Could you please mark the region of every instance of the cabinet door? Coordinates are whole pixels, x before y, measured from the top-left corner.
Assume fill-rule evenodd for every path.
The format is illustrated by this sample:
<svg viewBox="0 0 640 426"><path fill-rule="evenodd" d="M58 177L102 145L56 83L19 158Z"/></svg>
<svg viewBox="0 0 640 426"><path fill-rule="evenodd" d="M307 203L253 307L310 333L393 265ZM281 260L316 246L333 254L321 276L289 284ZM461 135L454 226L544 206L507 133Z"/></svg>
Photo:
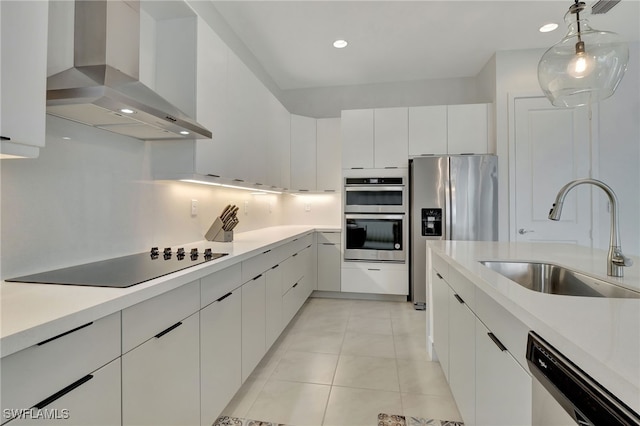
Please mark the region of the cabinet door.
<svg viewBox="0 0 640 426"><path fill-rule="evenodd" d="M489 335L490 331L478 320L476 320L476 383L475 387L476 399L476 425L481 426L491 426L532 425L532 378L516 361L501 343L495 342Z"/></svg>
<svg viewBox="0 0 640 426"><path fill-rule="evenodd" d="M374 109L367 109L365 110L342 110L341 119L342 153L342 169L365 168L374 168Z"/></svg>
<svg viewBox="0 0 640 426"><path fill-rule="evenodd" d="M433 320L433 334L434 348L445 376L449 381L449 294L450 290L448 285L444 279L434 270L432 270L431 280Z"/></svg>
<svg viewBox="0 0 640 426"><path fill-rule="evenodd" d="M436 106L431 106L413 107L409 108L408 129L408 152L409 156L415 156L435 154L447 154L447 105L438 105Z"/></svg>
<svg viewBox="0 0 640 426"><path fill-rule="evenodd" d="M475 425L475 419L475 316L459 296L450 289L449 301L449 384L459 410L463 418L465 425Z"/></svg>
<svg viewBox="0 0 640 426"><path fill-rule="evenodd" d="M408 167L408 108L385 108L381 109L375 109L374 114L374 168L404 168Z"/></svg>
<svg viewBox="0 0 640 426"><path fill-rule="evenodd" d="M200 423L200 418L199 319L199 313L196 313L179 322L122 356L122 413L123 425L139 426L144 425L194 425Z"/></svg>
<svg viewBox="0 0 640 426"><path fill-rule="evenodd" d="M340 127L340 118L317 119L316 158L316 173L317 179L316 188L321 191L330 192L339 192L342 186L341 181L341 150Z"/></svg>
<svg viewBox="0 0 640 426"><path fill-rule="evenodd" d="M39 148L45 145L45 119L47 64L48 12L49 5L47 1L1 1L0 5L1 33L1 59L0 86L2 91L0 111L0 136L11 139L0 142L2 156L38 157Z"/></svg>
<svg viewBox="0 0 640 426"><path fill-rule="evenodd" d="M266 351L270 348L279 336L283 329L282 310L282 269L280 265L276 265L265 273L266 300L265 313L266 341Z"/></svg>
<svg viewBox="0 0 640 426"><path fill-rule="evenodd" d="M466 105L448 105L448 119L447 123L448 129L448 154L454 154L473 153L480 154L488 152L488 104L470 104Z"/></svg>
<svg viewBox="0 0 640 426"><path fill-rule="evenodd" d="M241 385L241 289L236 289L235 291L228 293L201 310L200 315L200 388L201 426L212 425Z"/></svg>
<svg viewBox="0 0 640 426"><path fill-rule="evenodd" d="M38 406L30 411L30 416L22 416L13 421L10 425L59 425L80 426L119 425L121 421L121 360L119 358L75 382L63 390L61 395L42 406Z"/></svg>
<svg viewBox="0 0 640 426"><path fill-rule="evenodd" d="M265 324L266 310L265 275L259 275L242 286L242 383L246 380L251 373L262 358L266 351L266 329Z"/></svg>
<svg viewBox="0 0 640 426"><path fill-rule="evenodd" d="M291 115L291 189L312 191L316 189L316 119L297 115Z"/></svg>
<svg viewBox="0 0 640 426"><path fill-rule="evenodd" d="M317 286L319 291L333 291L337 292L341 291L341 260L340 243L332 242L324 241L326 242L319 242L317 254L318 282Z"/></svg>

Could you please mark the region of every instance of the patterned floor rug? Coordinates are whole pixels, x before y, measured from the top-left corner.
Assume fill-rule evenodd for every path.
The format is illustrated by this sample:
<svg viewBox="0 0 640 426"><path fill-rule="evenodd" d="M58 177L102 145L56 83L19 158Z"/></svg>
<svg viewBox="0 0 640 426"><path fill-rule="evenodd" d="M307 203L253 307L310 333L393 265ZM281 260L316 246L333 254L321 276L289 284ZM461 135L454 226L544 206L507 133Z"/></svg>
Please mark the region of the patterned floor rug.
<svg viewBox="0 0 640 426"><path fill-rule="evenodd" d="M395 415L380 413L378 416L378 426L465 426L462 422L444 420L430 419L415 417L408 417L401 415Z"/></svg>
<svg viewBox="0 0 640 426"><path fill-rule="evenodd" d="M392 415L383 413L379 413L377 426L463 426L465 425L461 422L420 418L416 417L407 417L400 415ZM226 416L221 416L216 421L213 426L286 426L278 423L260 421L248 419Z"/></svg>

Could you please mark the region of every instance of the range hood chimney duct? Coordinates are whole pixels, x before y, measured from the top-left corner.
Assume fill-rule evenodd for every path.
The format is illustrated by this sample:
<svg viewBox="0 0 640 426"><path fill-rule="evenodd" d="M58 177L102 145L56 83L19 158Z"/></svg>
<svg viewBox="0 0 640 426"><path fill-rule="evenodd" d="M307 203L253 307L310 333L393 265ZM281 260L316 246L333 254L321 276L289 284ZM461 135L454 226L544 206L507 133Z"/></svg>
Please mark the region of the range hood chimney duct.
<svg viewBox="0 0 640 426"><path fill-rule="evenodd" d="M139 81L140 13L139 0L75 0L74 52L74 66L47 78L47 113L53 115L142 140L183 139L211 138L212 133Z"/></svg>

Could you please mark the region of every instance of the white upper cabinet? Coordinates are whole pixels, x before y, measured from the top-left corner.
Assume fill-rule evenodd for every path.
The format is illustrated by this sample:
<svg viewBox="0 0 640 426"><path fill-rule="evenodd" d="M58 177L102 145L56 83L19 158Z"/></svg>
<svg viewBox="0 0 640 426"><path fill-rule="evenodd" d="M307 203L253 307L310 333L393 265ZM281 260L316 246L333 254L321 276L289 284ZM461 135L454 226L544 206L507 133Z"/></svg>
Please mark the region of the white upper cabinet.
<svg viewBox="0 0 640 426"><path fill-rule="evenodd" d="M45 145L45 134L47 59L48 13L48 1L0 1L1 37L1 76L0 135L3 139L0 143L0 158L22 157L37 158L40 148Z"/></svg>
<svg viewBox="0 0 640 426"><path fill-rule="evenodd" d="M373 142L374 150L374 168L404 168L408 167L408 108L383 108L374 110L374 138Z"/></svg>
<svg viewBox="0 0 640 426"><path fill-rule="evenodd" d="M374 134L374 109L366 109L364 110L342 110L341 117L342 145L342 169L367 168L374 168L374 150L373 146Z"/></svg>
<svg viewBox="0 0 640 426"><path fill-rule="evenodd" d="M468 105L448 105L448 112L447 126L448 138L448 153L452 154L483 153L488 153L489 127L489 104L470 104Z"/></svg>
<svg viewBox="0 0 640 426"><path fill-rule="evenodd" d="M409 108L409 156L448 154L489 153L489 104L482 104L446 105L415 107Z"/></svg>
<svg viewBox="0 0 640 426"><path fill-rule="evenodd" d="M340 133L341 127L340 118L317 119L316 156L316 187L319 191L332 192L338 192L341 187L341 137Z"/></svg>
<svg viewBox="0 0 640 426"><path fill-rule="evenodd" d="M291 119L291 189L295 190L312 191L316 190L316 119L292 114Z"/></svg>
<svg viewBox="0 0 640 426"><path fill-rule="evenodd" d="M409 156L416 156L434 154L447 154L447 105L438 105L436 106L429 106L413 107L409 108L408 117L409 128L408 135L408 152Z"/></svg>

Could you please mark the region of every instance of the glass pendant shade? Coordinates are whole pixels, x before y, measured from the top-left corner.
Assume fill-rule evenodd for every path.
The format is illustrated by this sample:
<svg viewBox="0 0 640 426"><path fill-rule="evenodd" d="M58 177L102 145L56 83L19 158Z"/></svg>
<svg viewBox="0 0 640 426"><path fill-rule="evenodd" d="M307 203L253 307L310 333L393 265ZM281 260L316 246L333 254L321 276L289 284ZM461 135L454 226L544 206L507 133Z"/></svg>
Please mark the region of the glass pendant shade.
<svg viewBox="0 0 640 426"><path fill-rule="evenodd" d="M584 3L575 3L564 16L569 30L564 38L545 52L538 63L538 78L541 88L554 106L565 107L581 106L608 98L614 93L626 70L629 54L627 45L616 33L592 29L588 23Z"/></svg>

